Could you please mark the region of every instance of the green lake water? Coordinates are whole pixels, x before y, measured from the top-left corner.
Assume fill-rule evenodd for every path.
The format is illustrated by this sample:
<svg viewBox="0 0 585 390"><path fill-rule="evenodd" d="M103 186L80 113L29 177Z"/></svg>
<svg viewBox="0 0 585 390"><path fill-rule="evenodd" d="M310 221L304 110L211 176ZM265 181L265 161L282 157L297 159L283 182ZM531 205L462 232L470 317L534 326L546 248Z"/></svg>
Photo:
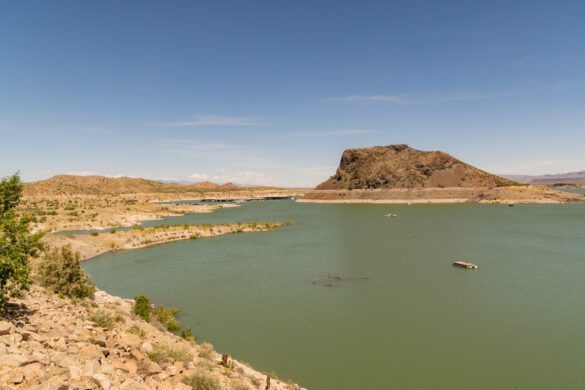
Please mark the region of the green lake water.
<svg viewBox="0 0 585 390"><path fill-rule="evenodd" d="M514 207L467 204L449 205L330 205L295 203L291 201L252 202L206 214L169 218L151 223L220 223L258 220L295 222L274 232L240 234L178 242L149 248L106 254L83 264L99 287L113 294L130 297L144 293L154 302L181 308L181 324L192 327L199 341L211 341L218 351L226 352L262 371L272 371L312 389L585 389L585 204L557 205L523 205ZM457 259L476 263L480 269L471 271L454 268L451 263ZM327 275L345 278L324 286ZM396 218L383 217L388 213L398 214Z"/></svg>

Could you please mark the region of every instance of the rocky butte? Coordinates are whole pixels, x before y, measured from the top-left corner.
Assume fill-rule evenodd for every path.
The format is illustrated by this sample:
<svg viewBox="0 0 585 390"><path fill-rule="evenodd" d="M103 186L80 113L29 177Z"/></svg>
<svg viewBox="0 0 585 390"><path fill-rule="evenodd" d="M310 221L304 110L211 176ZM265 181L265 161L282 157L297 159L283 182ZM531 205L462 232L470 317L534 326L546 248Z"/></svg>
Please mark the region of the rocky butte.
<svg viewBox="0 0 585 390"><path fill-rule="evenodd" d="M543 187L523 184L488 173L457 159L443 151L420 151L403 144L365 148L349 149L344 151L338 168L335 174L306 195L301 201L318 202L351 203L365 202L376 203L444 203L467 202L496 203L560 203L584 200L583 196L566 193Z"/></svg>

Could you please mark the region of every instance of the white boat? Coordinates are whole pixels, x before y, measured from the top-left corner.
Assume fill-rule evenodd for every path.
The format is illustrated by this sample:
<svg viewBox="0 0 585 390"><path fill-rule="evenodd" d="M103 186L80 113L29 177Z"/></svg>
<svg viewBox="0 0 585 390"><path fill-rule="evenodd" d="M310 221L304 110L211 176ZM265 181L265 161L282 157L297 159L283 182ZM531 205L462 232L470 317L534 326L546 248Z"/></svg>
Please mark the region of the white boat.
<svg viewBox="0 0 585 390"><path fill-rule="evenodd" d="M386 214L385 217L397 217L397 214L395 214L389 213L391 214Z"/></svg>
<svg viewBox="0 0 585 390"><path fill-rule="evenodd" d="M453 266L462 268L471 269L477 269L478 267L478 266L472 263L460 261L457 261L453 263Z"/></svg>

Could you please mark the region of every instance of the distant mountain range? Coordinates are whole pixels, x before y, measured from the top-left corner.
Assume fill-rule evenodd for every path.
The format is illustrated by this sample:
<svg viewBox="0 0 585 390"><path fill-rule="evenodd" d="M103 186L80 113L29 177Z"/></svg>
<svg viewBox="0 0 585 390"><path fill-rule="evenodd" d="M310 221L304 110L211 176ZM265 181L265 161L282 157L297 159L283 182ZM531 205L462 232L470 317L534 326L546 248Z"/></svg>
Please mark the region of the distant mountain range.
<svg viewBox="0 0 585 390"><path fill-rule="evenodd" d="M273 189L273 187L247 187L241 186L231 183L227 183L220 185L207 181L187 184L163 182L145 179L125 177L117 178L111 178L100 176L57 175L49 179L25 184L24 189L26 195L116 195L123 194L156 193L213 192L220 192L255 189Z"/></svg>
<svg viewBox="0 0 585 390"><path fill-rule="evenodd" d="M525 183L546 185L555 186L585 186L585 171L580 171L578 172L573 172L558 174L536 175L500 175L503 177L520 182Z"/></svg>

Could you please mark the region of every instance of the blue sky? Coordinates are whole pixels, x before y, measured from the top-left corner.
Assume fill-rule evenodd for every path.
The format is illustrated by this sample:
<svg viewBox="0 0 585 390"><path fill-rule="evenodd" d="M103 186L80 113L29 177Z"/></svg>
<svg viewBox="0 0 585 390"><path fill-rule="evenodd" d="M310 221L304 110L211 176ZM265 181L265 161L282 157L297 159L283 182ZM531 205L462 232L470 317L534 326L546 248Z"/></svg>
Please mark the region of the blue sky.
<svg viewBox="0 0 585 390"><path fill-rule="evenodd" d="M0 177L20 170L25 180L43 179L59 173L122 175L163 179L299 186L315 185L332 174L345 148L404 143L423 150L443 150L484 169L497 173L520 174L558 173L585 169L585 1L577 1L184 1L0 1Z"/></svg>

